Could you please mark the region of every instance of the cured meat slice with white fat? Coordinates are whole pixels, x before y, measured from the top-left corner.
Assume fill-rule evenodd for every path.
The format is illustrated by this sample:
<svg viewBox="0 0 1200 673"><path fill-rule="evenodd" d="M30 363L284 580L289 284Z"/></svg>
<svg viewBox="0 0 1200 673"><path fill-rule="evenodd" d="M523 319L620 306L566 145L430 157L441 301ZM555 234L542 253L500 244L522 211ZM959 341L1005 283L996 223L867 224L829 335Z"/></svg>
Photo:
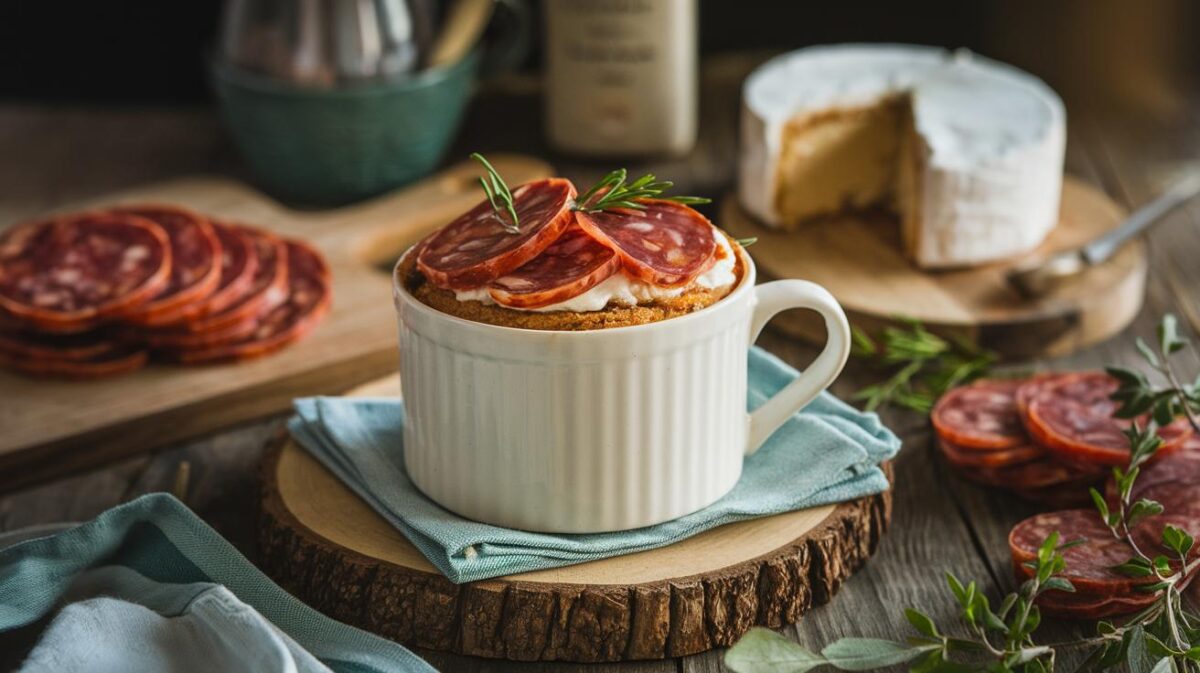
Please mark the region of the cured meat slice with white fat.
<svg viewBox="0 0 1200 673"><path fill-rule="evenodd" d="M548 248L528 263L493 282L489 287L489 295L500 305L518 308L539 308L562 302L582 294L619 271L620 261L615 252L595 239L578 226L573 226Z"/></svg>
<svg viewBox="0 0 1200 673"><path fill-rule="evenodd" d="M506 229L508 214L498 215L486 200L432 234L419 244L417 266L431 283L444 289L473 289L483 287L495 280L514 271L539 255L558 239L575 219L570 207L577 192L568 179L550 178L523 184L512 191L518 224L516 233Z"/></svg>
<svg viewBox="0 0 1200 673"><path fill-rule="evenodd" d="M1132 422L1114 417L1119 404L1109 397L1117 390L1118 382L1104 372L1084 372L1058 376L1041 384L1026 405L1025 425L1030 434L1037 442L1064 459L1119 466L1127 464L1129 459L1129 441L1124 432ZM1179 447L1193 432L1185 419L1180 419L1158 430L1163 443L1158 454L1164 455Z"/></svg>
<svg viewBox="0 0 1200 673"><path fill-rule="evenodd" d="M670 201L646 199L638 202L644 206L643 210L624 208L599 212L579 212L576 217L581 227L598 240L615 250L627 272L638 279L662 287L676 287L688 284L714 264L717 246L714 227L705 217L688 206Z"/></svg>
<svg viewBox="0 0 1200 673"><path fill-rule="evenodd" d="M263 311L259 316L255 329L238 340L194 349L182 349L173 353L177 360L185 364L205 364L246 360L270 354L296 341L313 330L327 312L331 303L330 273L320 253L302 242L287 240L286 255L288 262L288 293L286 299L278 305Z"/></svg>
<svg viewBox="0 0 1200 673"><path fill-rule="evenodd" d="M983 379L967 385L956 387L941 396L931 413L931 420L939 436L964 450L993 450L1015 448L1029 443L1017 406L1015 395L1023 381L1004 379Z"/></svg>
<svg viewBox="0 0 1200 673"><path fill-rule="evenodd" d="M181 308L206 297L216 290L221 278L221 244L213 227L205 217L183 208L161 205L119 207L116 211L144 217L158 224L167 234L170 242L172 263L170 277L166 287L154 298L124 315L123 319L130 323L148 326L166 324L175 320Z"/></svg>
<svg viewBox="0 0 1200 673"><path fill-rule="evenodd" d="M102 321L129 313L161 292L169 281L172 262L169 240L165 231L151 220L127 213L93 212L15 226L0 238L0 308L29 328L51 332L77 332L89 330Z"/></svg>

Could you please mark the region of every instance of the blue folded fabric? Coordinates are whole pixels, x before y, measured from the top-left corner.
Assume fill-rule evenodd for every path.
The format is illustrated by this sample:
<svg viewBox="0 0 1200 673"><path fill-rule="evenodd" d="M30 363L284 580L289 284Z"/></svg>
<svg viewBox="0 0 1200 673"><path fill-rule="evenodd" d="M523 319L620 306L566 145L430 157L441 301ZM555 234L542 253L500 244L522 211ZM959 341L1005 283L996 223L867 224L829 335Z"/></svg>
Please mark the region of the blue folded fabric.
<svg viewBox="0 0 1200 673"><path fill-rule="evenodd" d="M105 512L92 521L53 535L26 540L0 550L0 633L28 626L58 611L22 670L66 672L236 670L359 673L433 673L434 669L402 646L327 618L282 590L184 505L167 494L151 494Z"/></svg>
<svg viewBox="0 0 1200 673"><path fill-rule="evenodd" d="M461 583L534 570L564 566L661 547L727 523L854 499L884 491L889 485L878 464L897 455L901 441L881 423L875 414L861 412L825 393L790 419L745 463L743 475L734 489L711 507L669 522L629 531L595 534L550 534L521 531L467 520L438 506L419 491L406 475L403 463L403 406L396 399L319 397L295 400L295 415L287 426L296 440L410 540L450 581ZM795 369L765 351L754 347L749 354L748 409L756 408L799 375Z"/></svg>

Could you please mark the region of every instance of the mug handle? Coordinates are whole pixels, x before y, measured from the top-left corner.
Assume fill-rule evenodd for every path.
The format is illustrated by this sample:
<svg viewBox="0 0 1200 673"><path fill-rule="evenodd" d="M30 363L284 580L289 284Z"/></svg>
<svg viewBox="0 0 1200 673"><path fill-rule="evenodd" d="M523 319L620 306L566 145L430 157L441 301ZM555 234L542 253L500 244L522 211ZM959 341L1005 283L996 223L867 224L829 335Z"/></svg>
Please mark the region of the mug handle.
<svg viewBox="0 0 1200 673"><path fill-rule="evenodd" d="M801 280L780 280L756 286L755 293L757 302L751 319L750 342L752 346L768 321L781 311L793 308L804 308L816 311L824 318L827 332L827 341L821 353L799 376L748 416L749 426L746 455L751 455L790 417L804 407L831 384L842 370L849 356L851 343L849 323L841 307L829 292L817 284Z"/></svg>

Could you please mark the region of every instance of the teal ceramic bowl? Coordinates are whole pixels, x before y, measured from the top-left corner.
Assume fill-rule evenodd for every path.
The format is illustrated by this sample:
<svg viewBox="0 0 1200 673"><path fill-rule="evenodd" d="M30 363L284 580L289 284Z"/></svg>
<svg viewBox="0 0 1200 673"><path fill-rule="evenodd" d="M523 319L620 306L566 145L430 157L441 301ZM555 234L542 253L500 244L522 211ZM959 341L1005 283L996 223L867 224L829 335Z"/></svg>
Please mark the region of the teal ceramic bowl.
<svg viewBox="0 0 1200 673"><path fill-rule="evenodd" d="M331 90L303 89L222 64L212 65L213 83L225 121L240 151L264 187L280 199L312 205L339 205L372 196L426 176L441 160L458 127L479 68L480 54L476 51L457 63L390 83Z"/></svg>

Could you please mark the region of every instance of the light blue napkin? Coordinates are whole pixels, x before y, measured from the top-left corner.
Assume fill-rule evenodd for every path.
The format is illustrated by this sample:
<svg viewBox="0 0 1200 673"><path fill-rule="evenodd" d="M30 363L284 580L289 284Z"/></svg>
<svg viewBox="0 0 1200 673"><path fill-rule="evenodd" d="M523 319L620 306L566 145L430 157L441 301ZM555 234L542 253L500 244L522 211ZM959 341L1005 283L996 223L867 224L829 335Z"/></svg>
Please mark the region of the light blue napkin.
<svg viewBox="0 0 1200 673"><path fill-rule="evenodd" d="M888 483L878 464L895 456L901 446L898 438L881 424L876 414L861 412L824 393L783 425L745 464L742 477L732 491L707 509L666 523L628 531L596 534L546 534L515 530L467 520L436 505L415 487L403 469L402 404L395 399L322 397L298 399L288 427L295 439L401 532L452 582L461 583L528 571L569 565L665 546L723 524L858 498L887 490ZM755 408L799 375L793 368L765 351L754 347L749 354L748 408Z"/></svg>
<svg viewBox="0 0 1200 673"><path fill-rule="evenodd" d="M62 600L66 604L53 619L17 673L126 673L130 671L153 671L161 673L209 673L213 671L253 671L265 673L332 673L332 671L222 585L204 582L175 584L156 582L124 566L102 566L79 574Z"/></svg>
<svg viewBox="0 0 1200 673"><path fill-rule="evenodd" d="M105 512L92 521L56 534L28 540L0 549L0 633L27 626L56 614L24 665L28 671L155 671L232 670L362 673L433 673L434 669L400 645L334 621L300 602L272 582L224 539L176 499L166 494L151 494Z"/></svg>

